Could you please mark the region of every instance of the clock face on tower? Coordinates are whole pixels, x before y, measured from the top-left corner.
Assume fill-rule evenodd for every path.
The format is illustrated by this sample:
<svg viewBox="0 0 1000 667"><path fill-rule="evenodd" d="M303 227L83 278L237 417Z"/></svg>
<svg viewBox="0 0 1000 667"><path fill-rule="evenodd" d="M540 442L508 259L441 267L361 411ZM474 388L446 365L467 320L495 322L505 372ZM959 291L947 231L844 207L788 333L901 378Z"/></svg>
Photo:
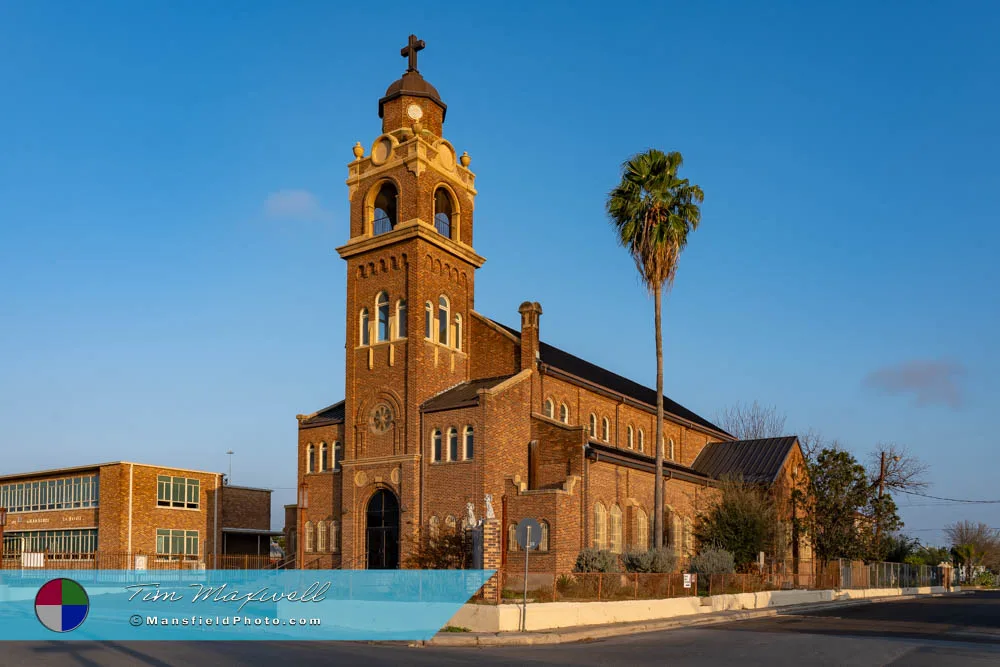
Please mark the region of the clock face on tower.
<svg viewBox="0 0 1000 667"><path fill-rule="evenodd" d="M410 104L407 109L407 113L408 117L415 121L421 120L423 113L422 108L416 104Z"/></svg>
<svg viewBox="0 0 1000 667"><path fill-rule="evenodd" d="M385 433L392 426L393 416L391 408L387 405L383 403L374 407L371 413L369 421L371 430L377 434Z"/></svg>

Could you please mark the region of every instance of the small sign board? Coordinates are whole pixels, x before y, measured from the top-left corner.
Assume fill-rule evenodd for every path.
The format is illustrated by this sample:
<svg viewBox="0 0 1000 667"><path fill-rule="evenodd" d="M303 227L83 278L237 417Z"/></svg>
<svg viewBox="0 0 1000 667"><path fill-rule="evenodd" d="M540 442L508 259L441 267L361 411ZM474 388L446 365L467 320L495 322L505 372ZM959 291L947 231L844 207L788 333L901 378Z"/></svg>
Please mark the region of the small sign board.
<svg viewBox="0 0 1000 667"><path fill-rule="evenodd" d="M134 570L147 570L147 555L136 555L135 557Z"/></svg>
<svg viewBox="0 0 1000 667"><path fill-rule="evenodd" d="M541 528L537 520L530 518L525 518L518 523L516 529L516 539L519 546L526 550L533 550L538 548L541 536ZM529 528L530 530L530 540L529 537Z"/></svg>
<svg viewBox="0 0 1000 667"><path fill-rule="evenodd" d="M683 587L687 589L692 587L692 575L686 572L683 576Z"/></svg>

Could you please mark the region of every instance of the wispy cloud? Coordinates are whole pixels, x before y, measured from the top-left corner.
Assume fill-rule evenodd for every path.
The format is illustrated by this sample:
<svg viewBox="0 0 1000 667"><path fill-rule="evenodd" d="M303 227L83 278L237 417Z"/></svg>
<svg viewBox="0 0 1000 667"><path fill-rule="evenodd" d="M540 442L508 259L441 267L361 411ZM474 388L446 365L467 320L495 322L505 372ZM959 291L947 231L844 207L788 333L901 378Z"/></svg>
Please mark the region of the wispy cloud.
<svg viewBox="0 0 1000 667"><path fill-rule="evenodd" d="M265 204L265 212L268 217L276 219L287 219L309 221L326 221L331 219L332 214L323 207L316 196L307 190L281 190L268 195Z"/></svg>
<svg viewBox="0 0 1000 667"><path fill-rule="evenodd" d="M915 404L921 406L939 404L958 409L963 404L963 397L960 381L966 372L965 366L957 362L946 360L913 360L881 368L868 374L864 379L864 385L890 395L912 395Z"/></svg>

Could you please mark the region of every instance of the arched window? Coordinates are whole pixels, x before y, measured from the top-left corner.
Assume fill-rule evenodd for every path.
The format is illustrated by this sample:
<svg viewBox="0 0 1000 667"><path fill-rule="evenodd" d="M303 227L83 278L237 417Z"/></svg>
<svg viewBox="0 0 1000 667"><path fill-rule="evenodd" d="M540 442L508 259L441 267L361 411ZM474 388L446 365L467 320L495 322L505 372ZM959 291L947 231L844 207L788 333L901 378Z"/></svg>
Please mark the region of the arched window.
<svg viewBox="0 0 1000 667"><path fill-rule="evenodd" d="M445 345L449 345L449 326L450 316L449 318L450 304L448 298L443 295L439 296L438 315L439 324L438 329L438 342Z"/></svg>
<svg viewBox="0 0 1000 667"><path fill-rule="evenodd" d="M314 445L310 443L307 447L306 452L306 472L311 473L315 472L315 449Z"/></svg>
<svg viewBox="0 0 1000 667"><path fill-rule="evenodd" d="M334 553L340 553L340 522L335 520L330 522L330 551Z"/></svg>
<svg viewBox="0 0 1000 667"><path fill-rule="evenodd" d="M453 211L453 203L449 194L445 188L439 188L435 191L434 200L435 209L434 222L434 226L439 233L447 237L451 238Z"/></svg>
<svg viewBox="0 0 1000 667"><path fill-rule="evenodd" d="M594 522L593 531L593 547L602 550L607 548L607 514L605 508L602 503L598 502L594 504L593 517Z"/></svg>
<svg viewBox="0 0 1000 667"><path fill-rule="evenodd" d="M549 398L544 402L543 412L544 416L551 418L555 417L554 416L554 404L553 399Z"/></svg>
<svg viewBox="0 0 1000 667"><path fill-rule="evenodd" d="M595 414L591 413L589 417L589 434L591 438L597 438L597 418Z"/></svg>
<svg viewBox="0 0 1000 667"><path fill-rule="evenodd" d="M317 525L317 551L322 552L326 551L327 545L327 523L321 520Z"/></svg>
<svg viewBox="0 0 1000 667"><path fill-rule="evenodd" d="M368 309L365 307L360 311L359 326L359 337L362 346L366 346L370 344L370 318Z"/></svg>
<svg viewBox="0 0 1000 667"><path fill-rule="evenodd" d="M455 318L455 336L454 347L458 350L462 350L462 319L461 314L456 313Z"/></svg>
<svg viewBox="0 0 1000 667"><path fill-rule="evenodd" d="M432 433L433 459L436 463L442 461L443 452L442 449L442 438L440 430L435 429Z"/></svg>
<svg viewBox="0 0 1000 667"><path fill-rule="evenodd" d="M635 545L638 549L647 550L649 547L649 522L648 515L640 508L636 508L636 522Z"/></svg>
<svg viewBox="0 0 1000 667"><path fill-rule="evenodd" d="M675 444L673 439L668 439L667 450L667 457L671 460L675 460Z"/></svg>
<svg viewBox="0 0 1000 667"><path fill-rule="evenodd" d="M405 299L401 299L397 301L396 308L396 338L405 338L407 335L407 303Z"/></svg>
<svg viewBox="0 0 1000 667"><path fill-rule="evenodd" d="M433 333L432 323L433 321L433 307L430 301L425 303L425 338L431 341Z"/></svg>
<svg viewBox="0 0 1000 667"><path fill-rule="evenodd" d="M315 543L315 534L311 520L305 523L305 551L310 553L314 551Z"/></svg>
<svg viewBox="0 0 1000 667"><path fill-rule="evenodd" d="M392 230L395 226L397 221L397 191L395 185L389 182L386 182L381 185L374 202L373 222L372 230L374 235L385 233Z"/></svg>
<svg viewBox="0 0 1000 667"><path fill-rule="evenodd" d="M333 446L333 471L341 471L341 463L343 459L343 448L341 442L335 442Z"/></svg>
<svg viewBox="0 0 1000 667"><path fill-rule="evenodd" d="M328 469L328 445L324 442L320 444L320 452L318 472L322 472Z"/></svg>
<svg viewBox="0 0 1000 667"><path fill-rule="evenodd" d="M464 437L464 460L472 460L474 456L474 435L472 425L465 426Z"/></svg>
<svg viewBox="0 0 1000 667"><path fill-rule="evenodd" d="M448 461L455 461L459 460L459 447L458 434L456 429L453 427L448 430L448 443L449 449L448 453L449 457Z"/></svg>
<svg viewBox="0 0 1000 667"><path fill-rule="evenodd" d="M538 546L538 551L549 551L549 537L550 531L548 522L545 520L539 520L539 523L541 535L539 539Z"/></svg>
<svg viewBox="0 0 1000 667"><path fill-rule="evenodd" d="M436 515L432 515L429 520L429 531L428 529L429 539L432 541L436 540L440 535L440 519Z"/></svg>
<svg viewBox="0 0 1000 667"><path fill-rule="evenodd" d="M564 403L560 403L560 421L567 424L569 423L569 407Z"/></svg>
<svg viewBox="0 0 1000 667"><path fill-rule="evenodd" d="M608 418L604 417L602 420L602 439L607 443L610 439L610 426Z"/></svg>
<svg viewBox="0 0 1000 667"><path fill-rule="evenodd" d="M627 425L627 447L630 449L634 449L634 430L632 425Z"/></svg>
<svg viewBox="0 0 1000 667"><path fill-rule="evenodd" d="M621 553L622 549L622 512L619 506L616 504L611 507L610 516L610 530L609 549L614 553Z"/></svg>
<svg viewBox="0 0 1000 667"><path fill-rule="evenodd" d="M377 342L383 342L388 340L390 331L389 324L389 299L387 293L383 291L378 294L376 298L376 308L378 321L377 326Z"/></svg>
<svg viewBox="0 0 1000 667"><path fill-rule="evenodd" d="M508 525L507 535L508 551L515 552L513 551L518 551L519 547L516 536L516 525L512 523Z"/></svg>
<svg viewBox="0 0 1000 667"><path fill-rule="evenodd" d="M644 430L640 428L638 432L638 451L644 453L645 451L645 445Z"/></svg>

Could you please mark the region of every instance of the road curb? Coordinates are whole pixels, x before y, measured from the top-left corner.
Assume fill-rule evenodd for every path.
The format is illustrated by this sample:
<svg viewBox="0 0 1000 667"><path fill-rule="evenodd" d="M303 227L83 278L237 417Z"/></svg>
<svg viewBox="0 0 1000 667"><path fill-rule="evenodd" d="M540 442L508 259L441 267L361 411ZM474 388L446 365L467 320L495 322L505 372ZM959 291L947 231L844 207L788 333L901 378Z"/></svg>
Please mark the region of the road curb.
<svg viewBox="0 0 1000 667"><path fill-rule="evenodd" d="M631 623L578 627L536 632L473 633L440 633L430 640L420 643L424 645L438 647L469 647L546 645L590 641L612 637L679 628L703 626L784 615L806 614L812 611L829 610L871 604L955 595L961 596L962 592L947 593L915 594L844 600L751 610L734 610Z"/></svg>

